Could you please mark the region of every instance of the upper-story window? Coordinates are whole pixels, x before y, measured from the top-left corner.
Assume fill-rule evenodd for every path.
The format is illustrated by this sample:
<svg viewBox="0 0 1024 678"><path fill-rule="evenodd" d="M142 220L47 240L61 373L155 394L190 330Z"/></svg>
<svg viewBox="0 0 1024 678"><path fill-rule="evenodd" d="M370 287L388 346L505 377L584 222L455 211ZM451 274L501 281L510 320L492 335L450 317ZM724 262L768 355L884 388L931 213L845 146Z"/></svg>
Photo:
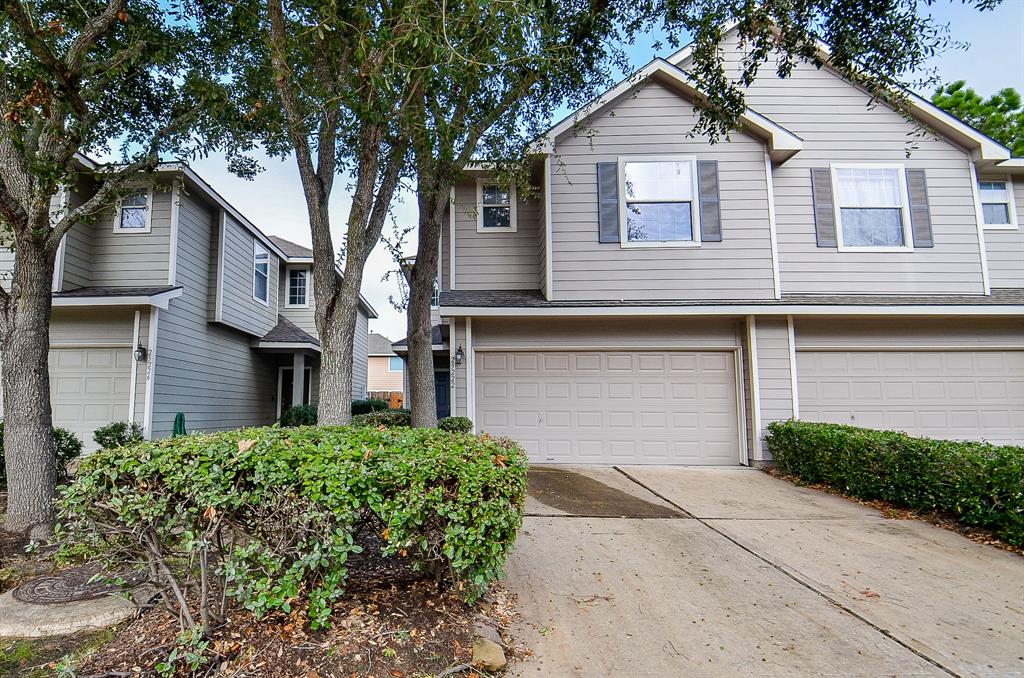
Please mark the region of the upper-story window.
<svg viewBox="0 0 1024 678"><path fill-rule="evenodd" d="M985 226L1013 226L1015 222L1015 211L1013 207L1011 189L1008 181L980 181L979 189L984 222Z"/></svg>
<svg viewBox="0 0 1024 678"><path fill-rule="evenodd" d="M305 268L289 268L288 273L286 296L286 307L308 307L308 277L309 271Z"/></svg>
<svg viewBox="0 0 1024 678"><path fill-rule="evenodd" d="M253 270L253 299L269 306L269 251L259 242L254 239Z"/></svg>
<svg viewBox="0 0 1024 678"><path fill-rule="evenodd" d="M435 277L433 284L431 299L430 303L432 308L439 308L439 302L440 288L439 279Z"/></svg>
<svg viewBox="0 0 1024 678"><path fill-rule="evenodd" d="M909 201L907 194L906 175L901 166L837 166L832 168L836 196L835 205L839 249L902 250L911 248Z"/></svg>
<svg viewBox="0 0 1024 678"><path fill-rule="evenodd" d="M516 194L514 185L503 185L491 180L477 180L477 209L478 219L477 228L478 232L516 232Z"/></svg>
<svg viewBox="0 0 1024 678"><path fill-rule="evenodd" d="M389 356L389 366L388 368L390 372L399 372L403 371L403 358L399 356Z"/></svg>
<svg viewBox="0 0 1024 678"><path fill-rule="evenodd" d="M151 229L150 208L149 210L150 194L148 189L140 189L123 197L119 205L114 228L114 232L135 233L148 233Z"/></svg>
<svg viewBox="0 0 1024 678"><path fill-rule="evenodd" d="M699 216L694 204L697 191L696 159L689 157L656 156L652 157L621 157L619 164L620 225L622 246L681 245L700 245Z"/></svg>

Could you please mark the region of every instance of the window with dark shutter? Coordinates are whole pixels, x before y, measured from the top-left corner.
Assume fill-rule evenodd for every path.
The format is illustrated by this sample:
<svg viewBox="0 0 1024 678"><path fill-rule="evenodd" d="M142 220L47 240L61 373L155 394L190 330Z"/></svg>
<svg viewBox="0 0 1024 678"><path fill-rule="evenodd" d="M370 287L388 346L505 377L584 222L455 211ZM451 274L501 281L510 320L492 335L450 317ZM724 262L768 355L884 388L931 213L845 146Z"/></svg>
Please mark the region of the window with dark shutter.
<svg viewBox="0 0 1024 678"><path fill-rule="evenodd" d="M701 241L706 242L722 242L722 234L720 210L720 198L717 160L702 160L697 162L700 218Z"/></svg>
<svg viewBox="0 0 1024 678"><path fill-rule="evenodd" d="M602 162L597 164L598 223L600 243L616 243L620 242L619 229L619 211L617 162Z"/></svg>
<svg viewBox="0 0 1024 678"><path fill-rule="evenodd" d="M811 175L812 197L817 247L837 247L836 227L831 178L831 172L829 168L811 168Z"/></svg>

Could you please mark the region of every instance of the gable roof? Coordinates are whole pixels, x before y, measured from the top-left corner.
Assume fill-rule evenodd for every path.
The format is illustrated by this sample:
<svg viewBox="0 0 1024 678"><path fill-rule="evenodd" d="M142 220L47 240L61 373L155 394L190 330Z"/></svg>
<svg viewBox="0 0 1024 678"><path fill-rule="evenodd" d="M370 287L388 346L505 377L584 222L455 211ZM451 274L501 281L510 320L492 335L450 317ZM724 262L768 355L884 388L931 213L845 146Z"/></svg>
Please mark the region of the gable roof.
<svg viewBox="0 0 1024 678"><path fill-rule="evenodd" d="M313 251L306 247L298 244L276 235L269 235L270 239L284 252L289 260L298 259L307 259L312 260L313 256Z"/></svg>
<svg viewBox="0 0 1024 678"><path fill-rule="evenodd" d="M907 88L901 88L901 93L907 96L910 114L916 119L936 132L972 151L972 160L997 164L1010 159L1011 153L1006 147ZM682 69L682 64L690 59L693 53L693 43L689 43L668 57L667 61ZM831 56L831 47L819 39L816 44L817 55L827 66ZM739 22L733 21L722 25L722 38L736 31ZM844 77L836 71L837 77Z"/></svg>
<svg viewBox="0 0 1024 678"><path fill-rule="evenodd" d="M396 355L392 349L392 343L390 339L378 333L370 333L368 336L368 356L392 356Z"/></svg>
<svg viewBox="0 0 1024 678"><path fill-rule="evenodd" d="M682 69L663 59L656 58L604 93L595 98L548 130L539 142L542 152L551 152L558 137L576 126L579 122L596 114L649 79L655 78L699 106L703 97L690 77ZM775 122L748 107L739 118L741 129L761 139L766 143L769 153L776 164L782 164L802 149L802 141L799 137Z"/></svg>
<svg viewBox="0 0 1024 678"><path fill-rule="evenodd" d="M278 324L268 332L259 340L260 344L280 343L285 344L308 344L312 346L319 347L320 343L317 339L297 326L282 315L278 315Z"/></svg>

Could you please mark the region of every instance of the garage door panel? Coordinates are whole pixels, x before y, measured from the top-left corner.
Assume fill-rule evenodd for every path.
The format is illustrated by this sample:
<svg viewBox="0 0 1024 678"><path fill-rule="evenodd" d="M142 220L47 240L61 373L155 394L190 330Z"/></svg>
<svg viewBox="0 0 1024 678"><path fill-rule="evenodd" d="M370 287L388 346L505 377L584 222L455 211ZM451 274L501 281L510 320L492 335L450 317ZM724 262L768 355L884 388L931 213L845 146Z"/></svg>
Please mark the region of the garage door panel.
<svg viewBox="0 0 1024 678"><path fill-rule="evenodd" d="M521 442L534 461L569 463L736 464L739 460L739 439L734 362L731 352L616 351L594 352L530 352L501 354L477 353L477 418L482 429L496 435L507 435ZM515 366L532 364L563 367L564 372L539 369L528 377ZM517 396L528 394L521 384L533 384L536 395L525 402ZM501 397L511 389L515 398ZM508 390L495 384L514 384Z"/></svg>
<svg viewBox="0 0 1024 678"><path fill-rule="evenodd" d="M931 351L823 351L799 350L797 356L798 388L801 418L812 420L905 431L913 435L958 439L985 439L993 442L1024 443L1024 351L986 350Z"/></svg>

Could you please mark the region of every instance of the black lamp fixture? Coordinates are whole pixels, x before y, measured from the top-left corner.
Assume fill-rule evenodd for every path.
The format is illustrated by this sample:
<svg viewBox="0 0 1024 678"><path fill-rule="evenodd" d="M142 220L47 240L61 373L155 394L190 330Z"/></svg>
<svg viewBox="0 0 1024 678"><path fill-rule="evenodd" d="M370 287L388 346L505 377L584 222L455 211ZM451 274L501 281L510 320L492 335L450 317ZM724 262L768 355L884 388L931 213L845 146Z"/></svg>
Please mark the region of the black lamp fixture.
<svg viewBox="0 0 1024 678"><path fill-rule="evenodd" d="M143 345L139 344L134 352L134 357L137 362L144 362L147 357L147 349Z"/></svg>
<svg viewBox="0 0 1024 678"><path fill-rule="evenodd" d="M464 362L465 355L464 351L461 345L457 349L455 355L455 365L460 365Z"/></svg>

